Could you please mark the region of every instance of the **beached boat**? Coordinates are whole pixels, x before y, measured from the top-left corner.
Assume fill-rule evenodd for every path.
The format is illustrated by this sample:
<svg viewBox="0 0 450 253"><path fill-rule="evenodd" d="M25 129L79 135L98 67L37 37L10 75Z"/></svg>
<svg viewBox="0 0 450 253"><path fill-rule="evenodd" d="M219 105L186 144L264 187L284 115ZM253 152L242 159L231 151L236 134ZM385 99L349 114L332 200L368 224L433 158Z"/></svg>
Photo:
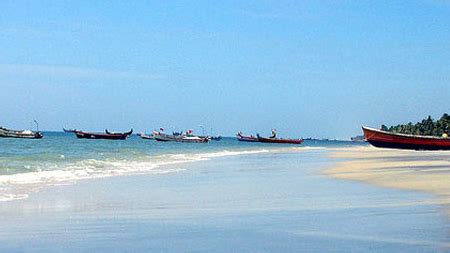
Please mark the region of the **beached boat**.
<svg viewBox="0 0 450 253"><path fill-rule="evenodd" d="M132 129L128 132L122 133L112 133L107 130L106 129L105 133L99 133L85 132L77 130L74 132L77 138L84 139L98 139L117 140L125 140L129 136L132 134L133 130Z"/></svg>
<svg viewBox="0 0 450 253"><path fill-rule="evenodd" d="M36 132L29 130L13 130L2 127L0 127L0 137L7 138L16 138L35 139L39 139L43 138L43 134L42 133L38 131Z"/></svg>
<svg viewBox="0 0 450 253"><path fill-rule="evenodd" d="M237 137L238 141L247 142L259 142L258 138L254 136L250 135L252 136L245 136L241 133L243 132L239 132L236 135L236 139Z"/></svg>
<svg viewBox="0 0 450 253"><path fill-rule="evenodd" d="M259 142L266 143L271 143L288 144L299 144L303 143L304 140L302 139L292 139L274 138L266 138L259 136L259 133L257 136Z"/></svg>
<svg viewBox="0 0 450 253"><path fill-rule="evenodd" d="M366 140L372 145L376 147L387 148L405 149L422 150L450 150L450 138L443 137L425 136L412 135L406 134L394 133L376 129L367 127L362 127L364 134Z"/></svg>

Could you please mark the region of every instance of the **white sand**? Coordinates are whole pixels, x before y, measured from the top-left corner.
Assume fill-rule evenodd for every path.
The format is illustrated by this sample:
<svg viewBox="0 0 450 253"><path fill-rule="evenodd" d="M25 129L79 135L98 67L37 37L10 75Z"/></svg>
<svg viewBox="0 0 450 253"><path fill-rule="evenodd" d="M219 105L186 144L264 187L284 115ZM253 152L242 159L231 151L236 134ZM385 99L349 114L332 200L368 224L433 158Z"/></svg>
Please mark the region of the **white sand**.
<svg viewBox="0 0 450 253"><path fill-rule="evenodd" d="M432 194L438 196L438 203L448 206L447 210L450 215L450 152L446 151L417 151L386 149L382 149L371 147L359 147L357 148L352 148L337 150L331 155L336 158L343 158L349 160L339 163L336 167L326 170L325 173L335 178L349 180L361 181L380 186L394 188L420 191Z"/></svg>

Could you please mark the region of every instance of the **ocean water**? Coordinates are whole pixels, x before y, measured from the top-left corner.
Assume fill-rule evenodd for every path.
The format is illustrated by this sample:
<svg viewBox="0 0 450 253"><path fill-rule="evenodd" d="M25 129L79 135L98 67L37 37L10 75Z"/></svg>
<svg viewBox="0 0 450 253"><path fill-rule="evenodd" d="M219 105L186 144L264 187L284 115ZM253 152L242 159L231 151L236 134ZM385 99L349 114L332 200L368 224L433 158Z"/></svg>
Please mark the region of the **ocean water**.
<svg viewBox="0 0 450 253"><path fill-rule="evenodd" d="M5 201L23 198L27 197L29 192L33 192L47 185L64 184L72 183L79 180L123 175L171 173L177 171L165 165L199 161L222 156L230 156L249 153L274 152L290 149L341 147L355 145L350 142L334 141L308 141L300 146L273 145L269 144L240 142L233 138L225 138L220 141L212 141L206 144L190 143L177 143L171 142L163 143L152 140L145 140L134 135L125 141L77 139L74 135L60 132L47 132L44 139L35 140L0 138L0 201Z"/></svg>
<svg viewBox="0 0 450 253"><path fill-rule="evenodd" d="M328 141L308 142L300 146L240 143L231 138L206 144L160 143L133 137L126 141L105 141L77 140L74 136L51 132L43 141L2 140L0 188L5 201L0 202L0 252L242 252L450 252L450 223L442 208L434 204L432 196L415 192L387 189L361 183L328 178L322 171L340 161L329 156L333 150L362 144Z"/></svg>

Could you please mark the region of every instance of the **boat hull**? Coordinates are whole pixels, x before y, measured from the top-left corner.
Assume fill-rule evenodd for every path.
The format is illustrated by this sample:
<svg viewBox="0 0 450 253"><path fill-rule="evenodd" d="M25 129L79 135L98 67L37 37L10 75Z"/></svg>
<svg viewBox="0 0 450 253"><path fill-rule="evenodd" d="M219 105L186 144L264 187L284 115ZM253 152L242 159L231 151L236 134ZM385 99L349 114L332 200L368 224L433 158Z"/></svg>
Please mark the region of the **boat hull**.
<svg viewBox="0 0 450 253"><path fill-rule="evenodd" d="M76 131L78 132L75 132L76 137L80 139L95 139L114 140L126 140L128 136L128 134L102 134L92 133L82 132Z"/></svg>
<svg viewBox="0 0 450 253"><path fill-rule="evenodd" d="M303 139L286 139L270 138L258 137L259 142L266 143L270 143L287 144L296 144L298 145L303 143Z"/></svg>
<svg viewBox="0 0 450 253"><path fill-rule="evenodd" d="M450 138L443 138L427 136L418 136L392 133L366 127L362 127L367 142L376 147L385 148L399 149L420 150L450 150Z"/></svg>
<svg viewBox="0 0 450 253"><path fill-rule="evenodd" d="M154 138L156 141L163 142L176 141L176 137L167 135L163 135L159 134L161 135L155 135Z"/></svg>
<svg viewBox="0 0 450 253"><path fill-rule="evenodd" d="M155 138L154 136L142 135L139 136L143 139L152 140L156 139Z"/></svg>
<svg viewBox="0 0 450 253"><path fill-rule="evenodd" d="M26 131L22 131L12 130L1 127L0 128L0 138L12 138L31 139L41 139L43 138L43 134L40 132Z"/></svg>
<svg viewBox="0 0 450 253"><path fill-rule="evenodd" d="M74 129L67 129L63 128L63 131L66 133L74 133L78 130Z"/></svg>
<svg viewBox="0 0 450 253"><path fill-rule="evenodd" d="M177 143L178 142L191 143L205 143L209 142L209 138L205 137L179 137L181 138L176 138Z"/></svg>
<svg viewBox="0 0 450 253"><path fill-rule="evenodd" d="M238 141L245 142L259 142L258 138L254 137L238 136L237 139Z"/></svg>
<svg viewBox="0 0 450 253"><path fill-rule="evenodd" d="M42 133L37 135L0 135L0 138L9 138L26 139L42 139L43 137Z"/></svg>

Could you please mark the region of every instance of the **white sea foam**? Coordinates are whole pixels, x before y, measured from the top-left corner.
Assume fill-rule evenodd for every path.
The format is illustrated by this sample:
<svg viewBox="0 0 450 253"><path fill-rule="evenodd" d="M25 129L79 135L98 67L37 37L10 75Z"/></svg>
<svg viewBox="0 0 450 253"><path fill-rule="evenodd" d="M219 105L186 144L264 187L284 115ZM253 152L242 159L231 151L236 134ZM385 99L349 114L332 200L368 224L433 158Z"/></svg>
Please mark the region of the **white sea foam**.
<svg viewBox="0 0 450 253"><path fill-rule="evenodd" d="M124 175L147 174L161 174L177 172L185 169L172 167L168 165L210 160L210 159L228 156L259 154L263 153L288 151L292 149L265 149L255 150L233 151L226 150L217 152L190 154L168 154L144 158L137 160L129 160L107 159L103 160L91 159L70 163L63 165L43 165L43 167L35 168L33 172L20 173L0 176L0 201L6 201L27 198L29 193L40 189L49 185L58 185L74 183L79 180L100 178Z"/></svg>

